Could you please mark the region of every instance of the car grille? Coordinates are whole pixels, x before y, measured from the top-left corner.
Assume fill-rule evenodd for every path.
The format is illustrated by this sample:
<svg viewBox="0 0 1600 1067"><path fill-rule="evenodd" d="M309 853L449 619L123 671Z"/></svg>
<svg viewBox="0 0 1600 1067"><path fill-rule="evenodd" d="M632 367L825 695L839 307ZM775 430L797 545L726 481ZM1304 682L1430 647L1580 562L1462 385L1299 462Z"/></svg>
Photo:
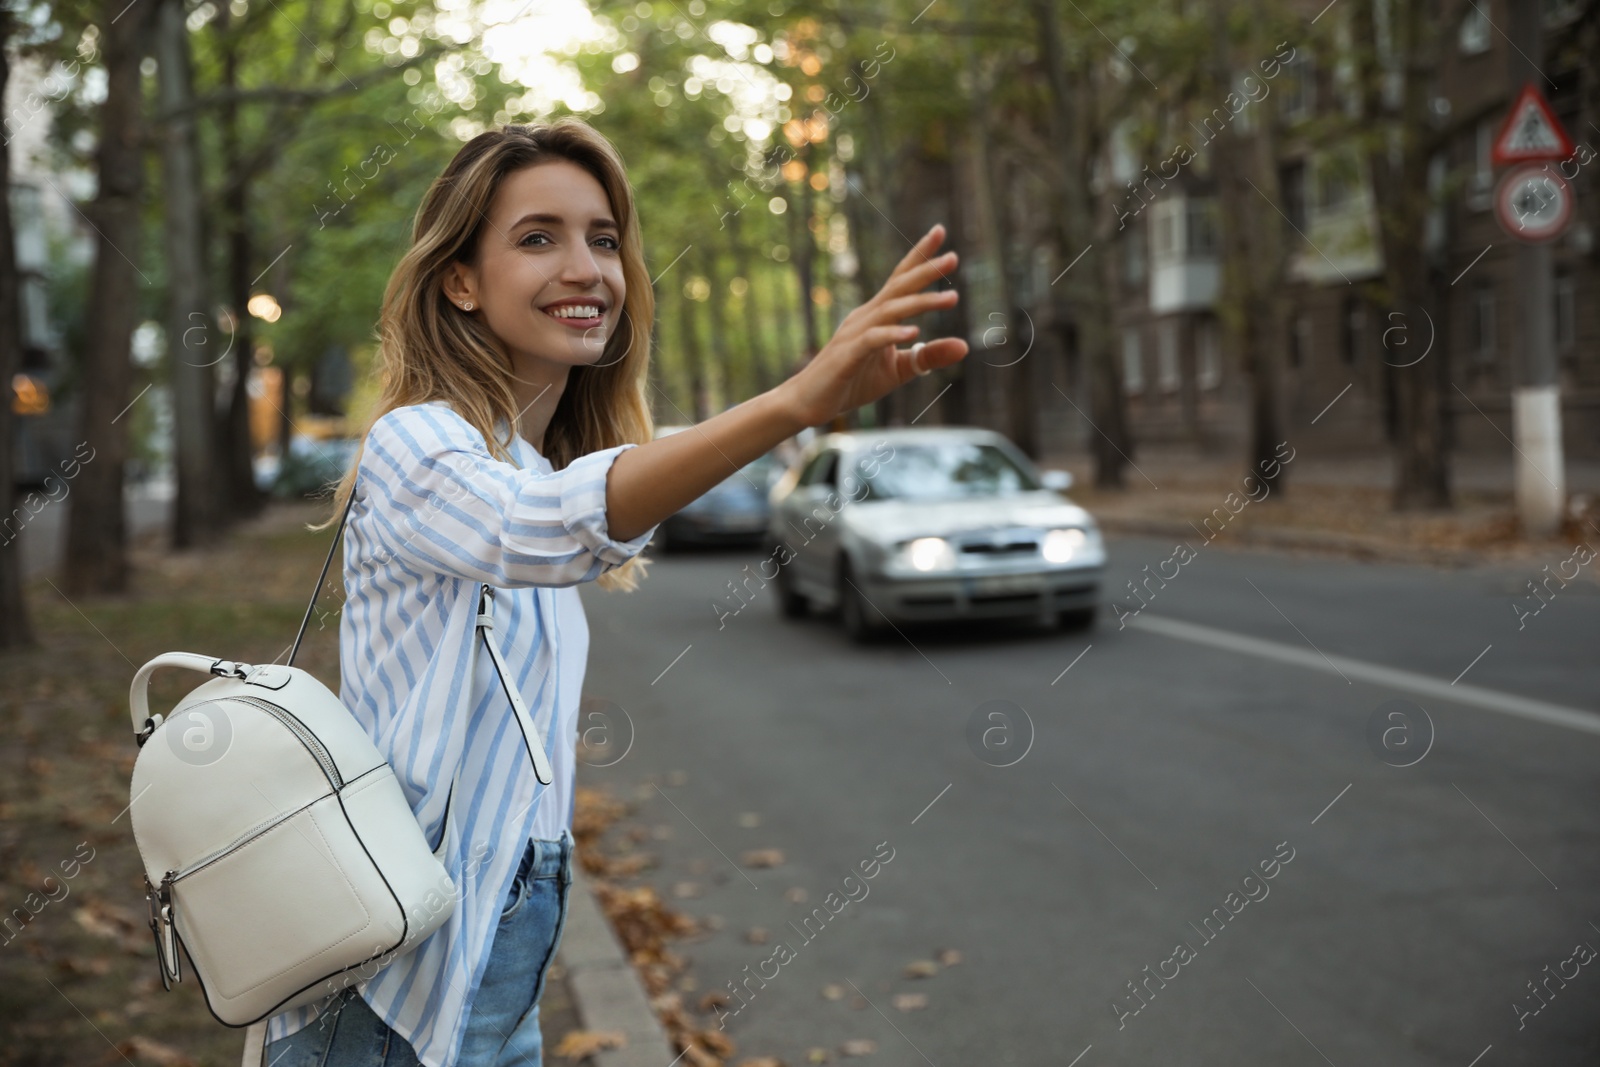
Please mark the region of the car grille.
<svg viewBox="0 0 1600 1067"><path fill-rule="evenodd" d="M1039 545L1035 537L1027 534L1004 535L999 538L984 538L965 541L961 543L960 550L965 553L990 557L1009 555L1037 553Z"/></svg>

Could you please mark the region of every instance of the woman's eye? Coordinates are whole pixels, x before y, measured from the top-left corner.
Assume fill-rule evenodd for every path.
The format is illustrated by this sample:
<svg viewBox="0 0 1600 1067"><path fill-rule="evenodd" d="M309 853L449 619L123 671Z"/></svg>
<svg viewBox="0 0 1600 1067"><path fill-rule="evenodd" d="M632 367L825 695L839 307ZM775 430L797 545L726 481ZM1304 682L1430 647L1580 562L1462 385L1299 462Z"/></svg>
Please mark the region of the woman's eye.
<svg viewBox="0 0 1600 1067"><path fill-rule="evenodd" d="M527 235L519 241L519 246L527 246L529 241L534 237L543 238L548 241L549 237L541 231L536 231ZM596 240L611 242L606 247L610 250L616 251L620 249L620 243L617 238L607 235L599 238Z"/></svg>

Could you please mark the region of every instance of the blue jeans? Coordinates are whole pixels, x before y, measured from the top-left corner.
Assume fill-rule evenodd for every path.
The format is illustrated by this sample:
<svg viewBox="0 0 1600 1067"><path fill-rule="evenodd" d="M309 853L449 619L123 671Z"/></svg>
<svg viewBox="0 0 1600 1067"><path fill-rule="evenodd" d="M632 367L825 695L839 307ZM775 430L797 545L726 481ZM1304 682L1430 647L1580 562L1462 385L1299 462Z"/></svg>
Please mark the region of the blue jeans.
<svg viewBox="0 0 1600 1067"><path fill-rule="evenodd" d="M503 907L455 1067L542 1067L542 1040L538 1010L546 976L564 928L571 877L572 837L566 831L559 840L530 840ZM352 986L311 1024L265 1048L268 1067L421 1067L412 1046L377 1016Z"/></svg>

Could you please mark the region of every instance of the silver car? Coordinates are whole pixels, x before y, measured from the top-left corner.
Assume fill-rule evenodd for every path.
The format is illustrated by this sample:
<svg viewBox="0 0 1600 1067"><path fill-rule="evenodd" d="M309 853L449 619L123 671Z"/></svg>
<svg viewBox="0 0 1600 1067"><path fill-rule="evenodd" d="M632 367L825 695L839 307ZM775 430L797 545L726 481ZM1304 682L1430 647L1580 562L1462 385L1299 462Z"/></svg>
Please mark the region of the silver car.
<svg viewBox="0 0 1600 1067"><path fill-rule="evenodd" d="M766 541L783 616L806 616L812 604L838 609L845 629L855 639L866 640L903 622L1020 616L1087 627L1093 622L1106 558L1102 536L1092 516L1060 495L1072 482L1066 471L1039 472L1026 455L1001 434L976 427L871 429L822 435L813 440L771 490L772 518Z"/></svg>

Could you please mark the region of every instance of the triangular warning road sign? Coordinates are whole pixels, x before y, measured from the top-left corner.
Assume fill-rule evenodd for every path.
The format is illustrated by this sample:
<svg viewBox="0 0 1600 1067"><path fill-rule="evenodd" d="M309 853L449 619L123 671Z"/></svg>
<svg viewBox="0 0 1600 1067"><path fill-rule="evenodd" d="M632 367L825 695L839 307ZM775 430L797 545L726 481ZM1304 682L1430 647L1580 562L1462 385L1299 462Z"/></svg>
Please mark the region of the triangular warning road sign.
<svg viewBox="0 0 1600 1067"><path fill-rule="evenodd" d="M1491 155L1494 165L1524 162L1564 160L1573 155L1575 147L1536 85L1531 82L1525 86L1512 107L1493 144Z"/></svg>

